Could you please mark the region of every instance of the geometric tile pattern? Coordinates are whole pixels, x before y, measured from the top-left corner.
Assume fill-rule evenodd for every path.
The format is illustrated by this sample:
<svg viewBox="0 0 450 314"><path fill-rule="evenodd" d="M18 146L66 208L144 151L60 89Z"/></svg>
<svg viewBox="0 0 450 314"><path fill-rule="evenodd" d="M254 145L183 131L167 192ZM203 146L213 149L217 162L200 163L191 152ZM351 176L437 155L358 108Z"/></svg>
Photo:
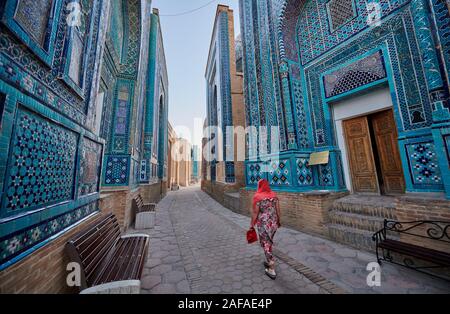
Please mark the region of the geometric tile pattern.
<svg viewBox="0 0 450 314"><path fill-rule="evenodd" d="M367 84L377 81L386 77L386 71L384 67L383 57L381 52L376 52L376 53L360 60L324 76L324 84L326 97L331 97L342 94L346 92Z"/></svg>
<svg viewBox="0 0 450 314"><path fill-rule="evenodd" d="M248 186L249 185L257 185L259 181L260 180L264 178L265 178L265 174L263 170L264 164L262 163L252 163L247 165L247 172L246 170Z"/></svg>
<svg viewBox="0 0 450 314"><path fill-rule="evenodd" d="M86 47L89 40L89 34L91 30L90 25L92 13L93 12L94 0L83 0L79 2L80 6L79 23L70 29L70 55L66 56L68 60L70 60L68 67L67 74L76 85L81 87L83 82L82 82L84 70L83 62L88 54Z"/></svg>
<svg viewBox="0 0 450 314"><path fill-rule="evenodd" d="M334 184L333 176L332 171L330 164L325 164L327 165L319 165L319 185L322 186L333 186Z"/></svg>
<svg viewBox="0 0 450 314"><path fill-rule="evenodd" d="M435 149L434 143L430 142L426 143L422 143L412 144L407 145L407 150L410 161L410 166L412 178L414 184L429 185L438 185L442 184L442 179L441 174L438 163L437 156Z"/></svg>
<svg viewBox="0 0 450 314"><path fill-rule="evenodd" d="M306 158L298 158L296 164L297 162L297 181L299 186L308 186L312 185L314 180L313 178L313 174L312 169L309 165L308 159Z"/></svg>
<svg viewBox="0 0 450 314"><path fill-rule="evenodd" d="M78 190L79 196L87 195L93 193L98 192L98 186L101 168L102 145L84 137L83 142L83 146L81 154L80 166L79 173L79 185Z"/></svg>
<svg viewBox="0 0 450 314"><path fill-rule="evenodd" d="M432 0L434 11L439 37L441 41L442 51L444 57L443 58L448 72L450 72L450 7L448 6L448 2L440 0Z"/></svg>
<svg viewBox="0 0 450 314"><path fill-rule="evenodd" d="M291 185L291 173L290 160L288 159L284 159L286 160L282 160L272 161L270 166L269 177L269 181L271 185L282 185L286 186Z"/></svg>
<svg viewBox="0 0 450 314"><path fill-rule="evenodd" d="M109 156L106 158L105 179L105 185L126 185L128 182L128 177L130 162L129 156Z"/></svg>
<svg viewBox="0 0 450 314"><path fill-rule="evenodd" d="M73 192L77 143L78 138L77 134L50 121L28 111L18 109L15 124L15 130L12 139L12 146L8 164L8 172L5 187L5 194L2 207L10 211L15 211L34 208L43 205L52 204L73 198Z"/></svg>
<svg viewBox="0 0 450 314"><path fill-rule="evenodd" d="M449 168L450 166L450 135L445 135L444 138L444 145L446 152L447 156L446 154L449 164Z"/></svg>
<svg viewBox="0 0 450 314"><path fill-rule="evenodd" d="M53 1L47 0L20 0L17 5L16 13L14 17L17 21L26 31L39 45L43 46L47 32L49 16Z"/></svg>
<svg viewBox="0 0 450 314"><path fill-rule="evenodd" d="M113 135L111 139L112 143L112 151L118 153L126 153L127 149L129 135L128 134L130 127L130 104L132 95L130 90L131 86L130 87L131 82L121 81L118 85L117 90L115 94L116 100L114 115Z"/></svg>
<svg viewBox="0 0 450 314"><path fill-rule="evenodd" d="M354 0L332 0L327 3L327 8L329 16L329 20L330 28L333 31L339 28L348 22L357 15L354 6Z"/></svg>
<svg viewBox="0 0 450 314"><path fill-rule="evenodd" d="M147 160L141 160L140 169L140 181L142 182L147 181Z"/></svg>
<svg viewBox="0 0 450 314"><path fill-rule="evenodd" d="M321 62L316 63L304 70L307 82L307 91L308 103L313 121L312 128L316 135L315 142L316 146L325 146L331 144L333 131L326 122L329 116L324 107L321 92L320 75L332 70L347 60L356 59L362 54L386 44L387 53L383 53L383 58L390 61L392 72L392 79L395 83L397 103L402 117L398 122L398 128L407 130L429 126L431 122L431 108L426 90L419 86L426 86L426 83L421 64L419 51L412 33L413 26L407 23L412 23L411 16L408 11L402 11L380 25L378 32L369 31L354 39L353 44L336 49Z"/></svg>
<svg viewBox="0 0 450 314"><path fill-rule="evenodd" d="M127 39L127 43L124 47L123 58L124 62L121 66L120 71L124 74L129 75L136 76L138 70L140 49L141 44L140 40L141 34L141 18L140 0L129 0L124 2L124 9L127 14L127 19L123 22L128 23L127 32L128 30Z"/></svg>
<svg viewBox="0 0 450 314"><path fill-rule="evenodd" d="M44 220L36 224L19 231L10 234L0 239L0 266L6 262L19 255L36 245L76 223L91 214L98 210L98 204L96 202L90 204L49 219Z"/></svg>
<svg viewBox="0 0 450 314"><path fill-rule="evenodd" d="M225 181L228 183L234 183L235 181L235 171L234 162L225 162L225 173L226 171Z"/></svg>
<svg viewBox="0 0 450 314"><path fill-rule="evenodd" d="M31 248L71 226L97 208L96 204L84 206L88 202L93 202L99 196L92 194L98 191L102 150L102 145L92 133L95 101L94 92L98 86L97 72L100 68L100 30L105 31L106 26L100 22L100 16L105 22L103 9L107 7L104 1L92 0L81 0L84 12L82 25L78 28L69 28L67 20L70 10L66 10L66 5L73 0L7 0L0 4L2 23L0 29L0 74L1 92L7 94L10 101L6 106L0 131L2 139L0 154L6 160L2 172L2 189L0 209L1 218L11 217L0 222L0 263L29 253ZM93 140L79 137L81 132ZM16 103L19 98L22 104Z"/></svg>
<svg viewBox="0 0 450 314"><path fill-rule="evenodd" d="M356 1L354 4L353 0L334 0L330 2L319 0L307 1L300 12L300 20L297 24L300 30L298 32L298 43L300 47L301 59L301 64L306 64L349 38L359 32L368 27L367 19L368 13L366 1ZM409 0L384 0L381 2L382 14L382 18L406 3ZM295 37L288 39L295 40ZM330 23L332 27L328 27Z"/></svg>

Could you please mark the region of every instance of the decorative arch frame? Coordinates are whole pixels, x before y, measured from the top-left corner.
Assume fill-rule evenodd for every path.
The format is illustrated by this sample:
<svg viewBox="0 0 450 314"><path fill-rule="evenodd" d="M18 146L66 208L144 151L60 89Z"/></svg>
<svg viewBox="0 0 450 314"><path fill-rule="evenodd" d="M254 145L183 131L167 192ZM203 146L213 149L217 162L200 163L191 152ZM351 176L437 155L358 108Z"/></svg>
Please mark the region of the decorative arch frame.
<svg viewBox="0 0 450 314"><path fill-rule="evenodd" d="M122 5L125 12L124 16L128 22L124 24L124 40L121 64L120 65L120 74L123 76L127 76L132 79L137 79L139 65L141 32L142 16L141 0L123 0Z"/></svg>
<svg viewBox="0 0 450 314"><path fill-rule="evenodd" d="M300 63L300 59L296 36L298 27L299 16L301 8L303 7L307 0L281 0L284 1L281 7L277 17L277 27L280 61L285 61L288 59L295 62Z"/></svg>

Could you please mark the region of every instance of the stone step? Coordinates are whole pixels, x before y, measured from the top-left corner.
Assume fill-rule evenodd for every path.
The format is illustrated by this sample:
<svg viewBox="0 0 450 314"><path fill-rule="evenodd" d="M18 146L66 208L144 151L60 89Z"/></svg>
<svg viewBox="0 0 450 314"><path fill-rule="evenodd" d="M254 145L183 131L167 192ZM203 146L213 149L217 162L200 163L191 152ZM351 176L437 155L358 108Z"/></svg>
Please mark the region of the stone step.
<svg viewBox="0 0 450 314"><path fill-rule="evenodd" d="M332 206L332 210L354 214L358 214L363 215L389 219L395 219L395 203L388 198L378 197L366 197L368 198L360 197L357 198L353 197L344 197L346 198L339 199L334 202Z"/></svg>
<svg viewBox="0 0 450 314"><path fill-rule="evenodd" d="M329 235L331 239L337 242L348 245L355 248L360 249L366 250L371 252L375 252L375 243L372 239L373 232L368 231L335 224L328 224Z"/></svg>
<svg viewBox="0 0 450 314"><path fill-rule="evenodd" d="M342 211L333 210L329 212L331 224L344 226L357 229L368 231L375 232L383 228L384 222L384 218L353 213Z"/></svg>

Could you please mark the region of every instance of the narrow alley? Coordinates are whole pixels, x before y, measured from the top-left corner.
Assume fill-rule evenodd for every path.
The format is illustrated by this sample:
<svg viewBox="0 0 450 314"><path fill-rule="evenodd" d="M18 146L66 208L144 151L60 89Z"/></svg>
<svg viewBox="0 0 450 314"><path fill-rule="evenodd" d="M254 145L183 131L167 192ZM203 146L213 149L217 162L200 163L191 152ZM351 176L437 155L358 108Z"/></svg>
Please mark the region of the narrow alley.
<svg viewBox="0 0 450 314"><path fill-rule="evenodd" d="M167 197L157 206L156 227L148 231L151 237L149 254L142 281L142 293L225 293L240 294L263 293L443 293L448 291L448 283L407 269L385 264L382 268L382 278L381 287L367 287L366 278L369 273L366 269L367 264L376 260L374 255L353 249L343 245L286 228L281 228L275 238L275 253L278 263L278 278L274 281L264 275L263 266L264 255L258 244L248 245L245 238L245 232L249 224L249 218L232 212L211 198L198 187L190 187L174 192L169 192ZM143 232L138 229L131 232Z"/></svg>

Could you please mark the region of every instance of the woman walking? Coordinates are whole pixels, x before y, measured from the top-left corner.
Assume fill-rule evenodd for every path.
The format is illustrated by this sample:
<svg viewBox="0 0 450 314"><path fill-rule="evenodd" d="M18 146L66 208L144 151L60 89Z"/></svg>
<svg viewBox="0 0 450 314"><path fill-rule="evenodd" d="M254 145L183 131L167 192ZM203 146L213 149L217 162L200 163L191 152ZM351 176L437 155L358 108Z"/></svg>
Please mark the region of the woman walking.
<svg viewBox="0 0 450 314"><path fill-rule="evenodd" d="M258 188L253 200L253 206L251 224L251 228L257 227L260 243L264 251L266 259L264 263L266 275L272 279L276 279L275 262L272 250L274 237L277 230L281 225L280 222L280 210L278 196L270 188L269 182L264 179L258 182Z"/></svg>

